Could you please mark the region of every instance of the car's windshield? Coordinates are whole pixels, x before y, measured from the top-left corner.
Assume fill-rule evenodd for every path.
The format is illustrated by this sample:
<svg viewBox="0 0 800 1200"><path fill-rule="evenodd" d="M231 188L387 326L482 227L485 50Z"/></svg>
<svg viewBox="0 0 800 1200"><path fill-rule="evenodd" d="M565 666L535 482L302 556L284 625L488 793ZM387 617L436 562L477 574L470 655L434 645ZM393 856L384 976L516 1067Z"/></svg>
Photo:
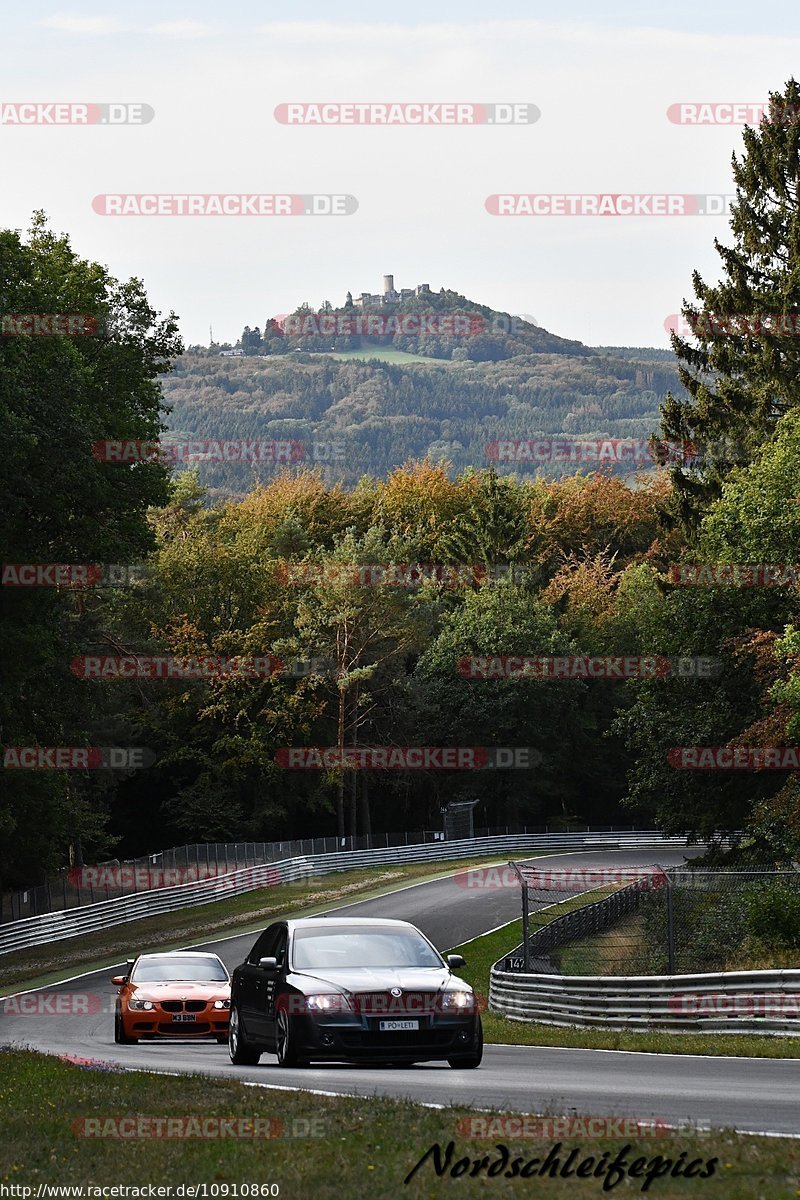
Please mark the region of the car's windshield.
<svg viewBox="0 0 800 1200"><path fill-rule="evenodd" d="M333 930L314 928L294 931L293 966L297 969L328 969L358 967L428 967L442 967L442 961L438 954L417 931L389 928L370 930L355 928L340 928Z"/></svg>
<svg viewBox="0 0 800 1200"><path fill-rule="evenodd" d="M211 982L228 982L228 977L221 961L210 958L175 956L174 958L153 960L139 960L131 975L131 981L136 983L147 982L188 981Z"/></svg>

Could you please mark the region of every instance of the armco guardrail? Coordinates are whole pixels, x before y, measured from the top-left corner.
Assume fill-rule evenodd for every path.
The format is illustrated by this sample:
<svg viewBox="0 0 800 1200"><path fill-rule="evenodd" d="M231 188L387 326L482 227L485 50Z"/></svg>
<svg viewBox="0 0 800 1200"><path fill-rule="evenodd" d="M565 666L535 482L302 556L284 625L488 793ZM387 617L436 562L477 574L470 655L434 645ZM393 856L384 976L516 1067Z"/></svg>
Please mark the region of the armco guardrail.
<svg viewBox="0 0 800 1200"><path fill-rule="evenodd" d="M5 924L0 929L0 954L93 932L179 909L209 903L254 890L300 880L307 877L372 866L444 861L521 851L622 850L687 845L681 837L664 838L651 831L621 833L520 834L306 856L234 871L211 879L126 896L70 910L53 912Z"/></svg>
<svg viewBox="0 0 800 1200"><path fill-rule="evenodd" d="M524 974L504 971L494 966L490 976L489 1010L517 1020L583 1028L597 1027L615 1030L669 1030L677 1032L705 1032L777 1034L800 1034L800 970L765 970L658 976L555 976L551 974Z"/></svg>
<svg viewBox="0 0 800 1200"><path fill-rule="evenodd" d="M116 859L93 865L63 869L39 883L0 894L0 924L95 903L157 888L171 887L194 878L209 878L241 869L311 855L423 844L447 840L444 831L440 830L408 830L341 837L327 836L273 841L241 841L226 843L193 843L169 848L120 862ZM503 826L464 830L460 839L519 834L548 834L552 832L622 833L635 832L634 827L622 825L572 825L565 829L561 824L552 829L546 824L527 824L513 827ZM183 871L183 878L174 877Z"/></svg>

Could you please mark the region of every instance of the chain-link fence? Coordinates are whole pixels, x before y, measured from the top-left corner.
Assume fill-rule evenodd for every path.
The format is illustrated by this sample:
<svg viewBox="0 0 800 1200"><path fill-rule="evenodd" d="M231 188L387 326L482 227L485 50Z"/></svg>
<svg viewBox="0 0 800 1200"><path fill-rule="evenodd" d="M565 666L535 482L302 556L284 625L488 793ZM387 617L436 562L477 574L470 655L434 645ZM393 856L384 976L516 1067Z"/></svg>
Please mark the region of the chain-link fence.
<svg viewBox="0 0 800 1200"><path fill-rule="evenodd" d="M800 871L766 866L734 870L651 866L551 869L511 863L522 886L523 930L528 929L524 944L508 958L514 969L566 975L649 975L800 967Z"/></svg>
<svg viewBox="0 0 800 1200"><path fill-rule="evenodd" d="M0 923L82 906L158 888L175 886L201 879L208 879L240 869L307 855L370 849L380 846L426 843L444 839L444 834L437 831L416 831L341 838L335 836L266 842L201 843L185 845L123 861L117 860L66 869L38 885L0 896Z"/></svg>

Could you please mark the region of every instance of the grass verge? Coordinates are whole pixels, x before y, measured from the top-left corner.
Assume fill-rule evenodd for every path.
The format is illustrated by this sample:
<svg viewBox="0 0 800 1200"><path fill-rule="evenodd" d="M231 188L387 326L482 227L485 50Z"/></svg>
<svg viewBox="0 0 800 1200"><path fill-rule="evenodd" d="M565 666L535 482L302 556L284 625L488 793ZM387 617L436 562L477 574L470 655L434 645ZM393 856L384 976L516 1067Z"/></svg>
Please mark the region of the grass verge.
<svg viewBox="0 0 800 1200"><path fill-rule="evenodd" d="M90 971L119 963L140 947L165 950L181 947L192 941L210 941L217 935L260 930L272 919L299 912L309 915L313 912L352 899L367 899L410 883L432 880L468 867L492 865L496 860L473 858L449 863L426 863L379 867L331 873L314 879L262 888L228 899L139 920L100 931L0 956L0 994L22 985L29 987L51 984L80 970Z"/></svg>
<svg viewBox="0 0 800 1200"><path fill-rule="evenodd" d="M99 1186L205 1186L206 1192L183 1190L184 1196L215 1197L280 1195L281 1200L338 1200L369 1195L370 1200L425 1200L452 1184L449 1170L439 1182L431 1155L404 1187L404 1180L432 1146L439 1145L443 1159L452 1141L451 1166L463 1158L471 1160L460 1172L457 1189L459 1197L545 1195L553 1200L604 1195L603 1178L535 1177L548 1152L562 1170L571 1149L577 1151L571 1169L591 1155L594 1170L623 1151L629 1166L638 1157L646 1161L638 1178L625 1178L620 1192L672 1198L698 1194L706 1200L777 1200L796 1194L800 1180L800 1143L787 1139L760 1139L727 1132L657 1136L574 1138L492 1136L471 1139L464 1123L475 1115L468 1107L434 1109L378 1097L368 1100L266 1090L202 1076L159 1076L141 1072L107 1073L87 1070L28 1051L2 1053L3 1081L0 1091L0 1183L28 1189L35 1198L39 1185L68 1185ZM498 1142L508 1146L510 1161L539 1159L528 1178L486 1177L487 1166L499 1160ZM155 1120L194 1117L194 1137L153 1137ZM670 1161L667 1174L645 1192L646 1175L656 1157ZM695 1171L713 1172L701 1181L673 1178L670 1171L700 1159ZM280 1134L267 1140L232 1135L250 1130L255 1119L259 1130ZM472 1160L488 1159L479 1177L470 1177ZM221 1129L226 1136L196 1136ZM25 1191L3 1192L25 1198ZM151 1136L135 1135L149 1128Z"/></svg>
<svg viewBox="0 0 800 1200"><path fill-rule="evenodd" d="M800 1038L750 1034L696 1033L671 1033L667 1031L633 1032L564 1027L510 1019L485 1010L482 1018L486 1042L532 1046L550 1046L681 1054L775 1058L800 1058ZM491 965L522 942L522 923L520 919L452 950L463 955L468 965L457 972L482 996L488 997ZM560 915L566 906L558 906ZM541 914L531 914L532 920Z"/></svg>
<svg viewBox="0 0 800 1200"><path fill-rule="evenodd" d="M558 953L559 965L563 974L603 974L630 975L667 972L667 941L654 949L652 941L652 930L641 910L623 917L605 930L565 945ZM754 938L743 935L740 942L731 953L720 952L706 940L704 951L700 953L690 934L679 938L677 952L677 973L698 973L720 971L782 970L800 968L800 949L779 945L766 945Z"/></svg>

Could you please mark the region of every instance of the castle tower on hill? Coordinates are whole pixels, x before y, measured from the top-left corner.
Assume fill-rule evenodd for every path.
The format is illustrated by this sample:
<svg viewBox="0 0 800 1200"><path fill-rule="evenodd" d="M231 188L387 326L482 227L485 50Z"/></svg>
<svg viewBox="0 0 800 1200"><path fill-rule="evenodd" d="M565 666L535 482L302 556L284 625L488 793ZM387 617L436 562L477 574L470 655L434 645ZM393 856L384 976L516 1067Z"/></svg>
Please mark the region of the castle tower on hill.
<svg viewBox="0 0 800 1200"><path fill-rule="evenodd" d="M403 288L398 291L394 286L394 274L383 275L383 294L374 294L362 292L358 298L352 300L352 304L359 308L380 307L386 304L394 303L431 292L429 284L425 283L419 284L414 288ZM351 303L351 293L348 292L348 304Z"/></svg>

